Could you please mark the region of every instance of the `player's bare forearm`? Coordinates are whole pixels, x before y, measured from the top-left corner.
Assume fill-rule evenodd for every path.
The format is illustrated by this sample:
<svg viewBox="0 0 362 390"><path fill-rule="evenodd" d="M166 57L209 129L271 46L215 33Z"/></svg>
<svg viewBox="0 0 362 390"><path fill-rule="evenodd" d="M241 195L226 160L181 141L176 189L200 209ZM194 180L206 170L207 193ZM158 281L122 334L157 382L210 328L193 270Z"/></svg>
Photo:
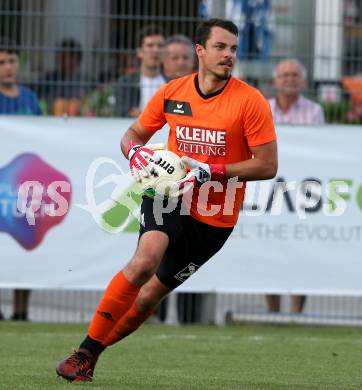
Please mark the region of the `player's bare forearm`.
<svg viewBox="0 0 362 390"><path fill-rule="evenodd" d="M138 121L135 121L128 129L124 134L121 140L121 144L120 144L122 152L127 159L127 153L130 142L131 142L136 145L142 145L146 144L151 137L152 137L153 133L144 129L139 123Z"/></svg>
<svg viewBox="0 0 362 390"><path fill-rule="evenodd" d="M277 170L275 165L259 159L253 158L242 162L231 164L226 164L226 177L230 178L238 176L242 180L252 181L255 180L264 180L269 179L275 177Z"/></svg>
<svg viewBox="0 0 362 390"><path fill-rule="evenodd" d="M251 148L254 158L236 163L226 165L226 176L230 178L237 176L242 180L252 181L255 180L266 180L275 177L278 168L277 145L275 141L269 143Z"/></svg>

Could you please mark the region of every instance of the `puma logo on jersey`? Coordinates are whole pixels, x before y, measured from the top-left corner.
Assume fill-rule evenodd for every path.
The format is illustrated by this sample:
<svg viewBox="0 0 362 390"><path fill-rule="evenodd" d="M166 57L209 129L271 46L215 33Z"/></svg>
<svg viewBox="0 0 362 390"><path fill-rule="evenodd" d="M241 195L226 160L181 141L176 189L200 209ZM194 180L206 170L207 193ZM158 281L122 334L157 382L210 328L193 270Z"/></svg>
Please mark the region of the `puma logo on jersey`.
<svg viewBox="0 0 362 390"><path fill-rule="evenodd" d="M190 103L186 102L182 102L173 100L169 100L165 99L164 102L164 112L168 114L174 114L186 116L192 116L192 112L191 108Z"/></svg>

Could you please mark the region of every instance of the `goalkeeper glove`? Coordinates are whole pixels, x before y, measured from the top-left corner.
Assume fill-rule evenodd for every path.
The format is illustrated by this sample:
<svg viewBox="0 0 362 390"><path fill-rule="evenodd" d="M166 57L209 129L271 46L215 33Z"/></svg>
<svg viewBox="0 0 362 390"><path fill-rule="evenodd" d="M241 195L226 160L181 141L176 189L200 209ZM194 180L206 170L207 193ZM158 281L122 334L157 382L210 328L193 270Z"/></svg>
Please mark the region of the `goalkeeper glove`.
<svg viewBox="0 0 362 390"><path fill-rule="evenodd" d="M189 175L192 174L200 184L204 183L207 181L213 180L217 181L221 181L226 179L226 168L225 164L209 164L200 162L187 156L183 156L181 160L185 165L189 167L190 172L185 178L186 180L187 176L189 181ZM180 180L183 181L184 179Z"/></svg>
<svg viewBox="0 0 362 390"><path fill-rule="evenodd" d="M130 170L132 175L139 184L142 180L142 178L148 178L151 176L158 176L157 170L153 162L157 162L160 160L160 156L157 154L157 150L164 150L166 146L162 143L156 144L152 144L145 146L134 144L131 141L127 149L126 153L128 157L130 166Z"/></svg>

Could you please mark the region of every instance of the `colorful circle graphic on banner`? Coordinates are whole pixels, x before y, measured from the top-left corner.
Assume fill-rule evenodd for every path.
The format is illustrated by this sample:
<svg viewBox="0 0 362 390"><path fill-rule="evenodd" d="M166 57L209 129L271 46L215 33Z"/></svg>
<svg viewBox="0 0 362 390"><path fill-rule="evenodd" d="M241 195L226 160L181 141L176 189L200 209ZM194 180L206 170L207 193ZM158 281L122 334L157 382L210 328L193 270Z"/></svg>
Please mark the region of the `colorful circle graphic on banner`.
<svg viewBox="0 0 362 390"><path fill-rule="evenodd" d="M25 250L32 250L39 245L50 228L62 222L69 210L71 197L71 184L68 177L48 164L36 154L25 153L18 156L4 167L0 168L0 232L9 233Z"/></svg>

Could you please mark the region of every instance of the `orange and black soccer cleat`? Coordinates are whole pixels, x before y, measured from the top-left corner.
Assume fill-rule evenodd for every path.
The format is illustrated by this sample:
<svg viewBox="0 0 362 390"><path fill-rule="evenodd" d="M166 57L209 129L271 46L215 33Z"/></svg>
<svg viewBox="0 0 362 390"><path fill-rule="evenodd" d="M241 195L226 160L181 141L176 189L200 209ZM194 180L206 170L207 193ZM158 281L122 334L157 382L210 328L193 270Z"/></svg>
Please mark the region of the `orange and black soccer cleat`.
<svg viewBox="0 0 362 390"><path fill-rule="evenodd" d="M64 378L69 381L90 382L92 381L93 374L97 360L88 350L80 348L79 350L73 352L69 357L64 360L60 362L56 368L56 373L60 376Z"/></svg>

